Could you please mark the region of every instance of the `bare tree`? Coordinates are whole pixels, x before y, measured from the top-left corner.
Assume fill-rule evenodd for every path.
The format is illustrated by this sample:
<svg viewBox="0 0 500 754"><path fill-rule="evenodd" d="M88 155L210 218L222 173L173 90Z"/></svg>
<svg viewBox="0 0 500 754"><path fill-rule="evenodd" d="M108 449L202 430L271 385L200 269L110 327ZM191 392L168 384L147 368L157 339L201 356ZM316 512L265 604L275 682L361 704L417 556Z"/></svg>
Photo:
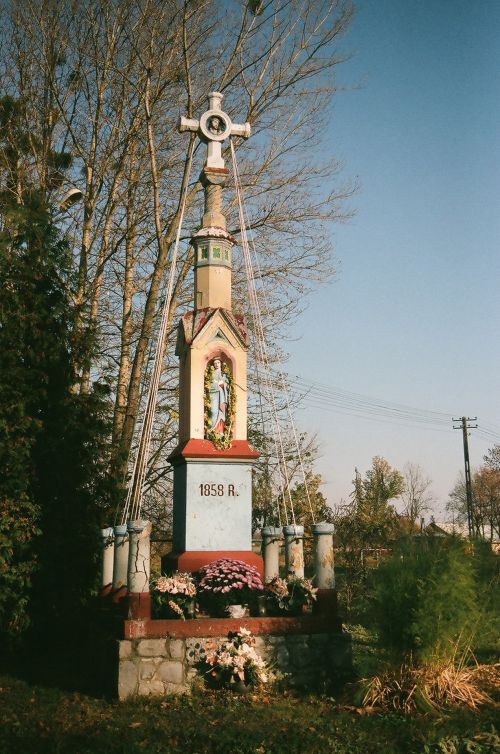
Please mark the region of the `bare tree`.
<svg viewBox="0 0 500 754"><path fill-rule="evenodd" d="M423 469L419 465L408 462L403 468L404 484L404 489L400 496L404 506L403 515L407 516L414 523L428 511L431 510L435 498L430 489L432 482L429 478L425 476Z"/></svg>
<svg viewBox="0 0 500 754"><path fill-rule="evenodd" d="M500 538L500 470L483 465L474 473L472 483L473 487L473 518L475 531L483 537L491 541L495 538Z"/></svg>
<svg viewBox="0 0 500 754"><path fill-rule="evenodd" d="M473 502L471 514L472 528L476 535L491 540L500 536L500 471L485 464L472 474L472 498ZM453 516L453 520L464 527L468 522L467 497L464 477L462 472L450 494L447 509Z"/></svg>
<svg viewBox="0 0 500 754"><path fill-rule="evenodd" d="M487 468L495 470L500 472L500 445L496 443L496 445L489 449L487 455L483 456L484 464Z"/></svg>
<svg viewBox="0 0 500 754"><path fill-rule="evenodd" d="M463 472L461 471L453 488L449 494L449 499L446 506L446 511L451 514L453 526L457 525L461 528L467 525L468 520L467 505L467 498L465 480Z"/></svg>
<svg viewBox="0 0 500 754"><path fill-rule="evenodd" d="M56 187L47 181L52 154L67 152L73 160L67 179L80 189L84 200L62 219L74 251L74 301L78 311L74 340L96 332L99 346L93 362L82 363L75 348L75 377L78 390L89 391L92 380L104 375L114 386L113 474L124 479L141 411L172 247L179 221L181 190L187 189L185 225L169 316L170 325L192 302L192 253L187 240L199 224L201 151L176 131L178 112L193 116L204 109L209 90L222 90L228 113L251 122L254 136L239 154L239 167L266 288L264 325L267 338L278 342L303 304L307 291L334 273L329 224L349 217L345 203L354 187L338 183L339 165L320 148L324 126L331 117L331 105L337 88L335 71L345 58L339 44L353 14L349 0L277 0L254 5L233 0L173 0L167 3L156 0L88 0L14 0L5 6L0 65L2 90L23 102L31 137L29 170L35 172L50 201L57 203ZM172 336L165 354L158 415L153 443L155 460L148 482L153 500L163 498L167 481L166 450L174 441L177 421L176 370ZM234 261L234 305L245 309L245 280L242 261ZM230 183L226 193L229 230L240 234L234 190Z"/></svg>

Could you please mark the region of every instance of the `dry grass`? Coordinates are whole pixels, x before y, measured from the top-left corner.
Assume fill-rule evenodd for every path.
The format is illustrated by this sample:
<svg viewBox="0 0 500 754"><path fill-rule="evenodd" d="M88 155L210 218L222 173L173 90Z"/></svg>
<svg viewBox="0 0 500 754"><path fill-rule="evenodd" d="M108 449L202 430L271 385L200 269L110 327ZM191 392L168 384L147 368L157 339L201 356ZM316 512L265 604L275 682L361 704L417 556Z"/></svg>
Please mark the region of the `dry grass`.
<svg viewBox="0 0 500 754"><path fill-rule="evenodd" d="M447 708L464 707L476 711L480 706L496 704L492 695L500 691L500 664L494 665L457 666L451 663L417 668L409 664L404 664L395 670L391 669L370 679L363 679L365 691L362 703L365 706L401 712L409 714L416 710L427 711L441 711Z"/></svg>

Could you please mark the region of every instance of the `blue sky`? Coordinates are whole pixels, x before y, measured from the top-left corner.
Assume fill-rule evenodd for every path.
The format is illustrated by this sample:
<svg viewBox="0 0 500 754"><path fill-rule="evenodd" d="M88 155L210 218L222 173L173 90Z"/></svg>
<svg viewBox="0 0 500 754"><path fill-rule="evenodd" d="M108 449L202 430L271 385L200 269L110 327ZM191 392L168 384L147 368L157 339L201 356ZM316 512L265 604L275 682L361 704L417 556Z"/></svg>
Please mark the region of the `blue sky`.
<svg viewBox="0 0 500 754"><path fill-rule="evenodd" d="M340 270L334 282L320 290L297 325L301 338L290 346L289 371L324 384L394 402L455 415L477 416L480 429L470 435L471 465L477 466L493 440L480 432L486 428L500 439L499 375L500 189L500 2L485 0L420 0L358 0L356 17L343 45L354 54L337 74L347 90L339 94L325 144L345 163L344 176L357 178L361 188L352 202L357 214L347 225L332 228ZM325 479L325 492L331 505L350 494L355 465L364 473L374 455L381 455L399 469L408 461L420 464L433 483L439 513L463 465L461 434L450 429L389 424L308 406L307 401L297 417L301 428L318 435L322 457L316 466Z"/></svg>

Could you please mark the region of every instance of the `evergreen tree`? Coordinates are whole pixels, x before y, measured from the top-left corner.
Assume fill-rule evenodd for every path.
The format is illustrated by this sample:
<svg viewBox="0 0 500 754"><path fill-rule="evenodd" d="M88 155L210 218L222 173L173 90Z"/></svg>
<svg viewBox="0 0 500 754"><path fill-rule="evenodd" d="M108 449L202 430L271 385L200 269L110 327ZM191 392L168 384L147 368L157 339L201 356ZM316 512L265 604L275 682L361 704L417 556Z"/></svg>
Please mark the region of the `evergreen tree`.
<svg viewBox="0 0 500 754"><path fill-rule="evenodd" d="M99 524L105 507L110 505L113 489L107 475L108 404L104 388L97 386L86 396L73 392L72 355L77 347L87 353L91 344L89 337L79 343L71 342L75 312L71 296L70 251L54 223L49 204L26 172L19 173L24 135L19 124L20 107L5 98L0 103L0 139L10 150L2 164L2 190L0 194L0 351L3 357L0 372L0 459L2 466L0 481L0 630L18 635L33 621L38 629L71 614L88 599L96 585Z"/></svg>

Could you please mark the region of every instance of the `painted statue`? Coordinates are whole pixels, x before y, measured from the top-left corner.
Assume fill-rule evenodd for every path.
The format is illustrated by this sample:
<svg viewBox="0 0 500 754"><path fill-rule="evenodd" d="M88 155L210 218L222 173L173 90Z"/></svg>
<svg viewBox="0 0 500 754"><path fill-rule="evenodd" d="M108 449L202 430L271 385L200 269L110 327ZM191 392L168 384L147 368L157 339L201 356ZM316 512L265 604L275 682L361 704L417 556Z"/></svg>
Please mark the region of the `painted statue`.
<svg viewBox="0 0 500 754"><path fill-rule="evenodd" d="M228 399L228 384L226 376L222 371L222 364L220 359L216 358L213 362L212 378L210 388L210 430L219 435L224 433L227 415Z"/></svg>
<svg viewBox="0 0 500 754"><path fill-rule="evenodd" d="M217 447L229 447L232 435L233 413L232 377L228 366L217 356L208 364L205 377L205 438L212 440Z"/></svg>

